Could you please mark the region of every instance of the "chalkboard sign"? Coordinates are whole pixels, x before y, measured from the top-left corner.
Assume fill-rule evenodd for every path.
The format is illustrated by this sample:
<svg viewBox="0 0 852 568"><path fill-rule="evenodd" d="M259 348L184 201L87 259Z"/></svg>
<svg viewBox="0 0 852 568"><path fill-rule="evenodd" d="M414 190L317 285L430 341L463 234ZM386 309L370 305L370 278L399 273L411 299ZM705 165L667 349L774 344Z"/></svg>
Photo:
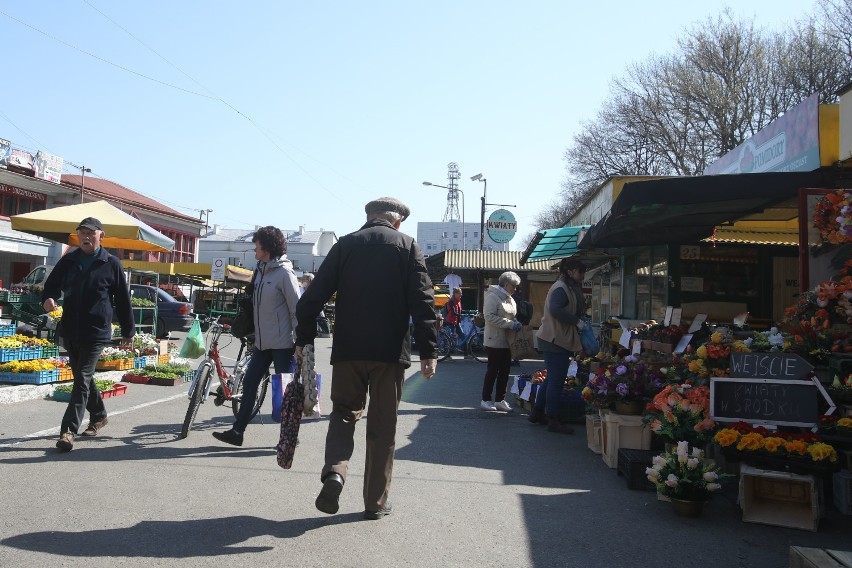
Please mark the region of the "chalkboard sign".
<svg viewBox="0 0 852 568"><path fill-rule="evenodd" d="M732 352L730 358L730 377L740 377L790 380L803 379L813 369L812 365L798 355L790 353L750 353Z"/></svg>
<svg viewBox="0 0 852 568"><path fill-rule="evenodd" d="M818 404L819 394L828 397L817 380L799 380L748 378L711 378L710 405L711 417L718 422L730 422L743 421L751 423L762 423L793 426L810 427L815 425L819 417Z"/></svg>

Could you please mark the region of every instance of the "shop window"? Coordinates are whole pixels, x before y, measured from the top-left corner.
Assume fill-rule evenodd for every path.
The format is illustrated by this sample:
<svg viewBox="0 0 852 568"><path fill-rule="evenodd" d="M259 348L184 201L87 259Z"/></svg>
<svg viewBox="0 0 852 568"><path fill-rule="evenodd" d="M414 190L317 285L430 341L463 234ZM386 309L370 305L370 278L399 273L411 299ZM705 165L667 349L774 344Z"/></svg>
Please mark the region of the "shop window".
<svg viewBox="0 0 852 568"><path fill-rule="evenodd" d="M652 260L650 277L651 279L651 313L650 317L660 322L664 320L668 299L668 252L666 246L658 246L652 248Z"/></svg>
<svg viewBox="0 0 852 568"><path fill-rule="evenodd" d="M651 318L651 260L650 249L643 249L638 251L636 258L636 318L646 320Z"/></svg>
<svg viewBox="0 0 852 568"><path fill-rule="evenodd" d="M615 267L609 274L610 279L609 292L609 317L622 315L621 297L622 299L622 286L621 271L619 267Z"/></svg>
<svg viewBox="0 0 852 568"><path fill-rule="evenodd" d="M636 301L637 289L636 258L633 254L624 256L624 271L623 292L622 296L623 300L622 313L627 319L635 319L639 317L637 313L637 299Z"/></svg>

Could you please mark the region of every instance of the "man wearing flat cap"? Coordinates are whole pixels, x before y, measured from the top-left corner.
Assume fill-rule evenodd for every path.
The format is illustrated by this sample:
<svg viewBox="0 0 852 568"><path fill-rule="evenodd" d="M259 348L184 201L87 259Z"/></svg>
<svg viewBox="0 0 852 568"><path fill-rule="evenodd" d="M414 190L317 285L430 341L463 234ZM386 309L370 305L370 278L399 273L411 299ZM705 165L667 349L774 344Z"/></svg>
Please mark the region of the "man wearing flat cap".
<svg viewBox="0 0 852 568"><path fill-rule="evenodd" d="M61 296L63 300L62 328L56 330L68 354L74 381L71 397L62 420L57 448L66 452L71 450L86 411L90 413L90 421L82 436L96 436L101 428L107 424L107 412L100 392L95 385L93 377L96 363L103 349L112 340L112 323L114 310L120 324L123 338L128 341L134 336L135 330L128 285L119 259L107 252L101 245L104 232L102 223L97 218L87 217L81 221L76 230L78 248L62 257L47 279L41 299L43 308L47 313L57 308L56 300Z"/></svg>
<svg viewBox="0 0 852 568"><path fill-rule="evenodd" d="M325 450L325 463L321 476L323 486L315 504L320 511L330 514L338 512L339 497L347 478L349 461L353 452L355 426L364 413L368 393L370 400L366 432L366 458L363 493L366 519L377 520L391 514L392 506L388 500L393 468L397 414L405 371L411 364L409 318L413 319L423 378L430 379L434 373L437 336L432 282L427 274L422 252L413 238L399 231L400 223L410 215L410 209L397 199L382 197L366 204L367 223L356 232L343 236L332 248L297 305L296 358L302 359L302 346L313 343L316 333L316 316L336 291L335 321L331 359L333 367L330 399L332 404Z"/></svg>

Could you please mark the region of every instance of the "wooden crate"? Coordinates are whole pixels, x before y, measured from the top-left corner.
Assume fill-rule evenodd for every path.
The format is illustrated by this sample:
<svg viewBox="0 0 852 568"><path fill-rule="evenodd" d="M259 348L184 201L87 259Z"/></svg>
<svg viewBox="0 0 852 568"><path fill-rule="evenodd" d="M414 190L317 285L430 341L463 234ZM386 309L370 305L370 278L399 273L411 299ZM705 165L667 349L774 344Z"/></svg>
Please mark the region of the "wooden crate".
<svg viewBox="0 0 852 568"><path fill-rule="evenodd" d="M649 450L651 445L651 431L648 425L644 424L641 416L623 415L616 414L608 410L601 410L602 424L602 458L609 468L617 468L618 450L622 448Z"/></svg>
<svg viewBox="0 0 852 568"><path fill-rule="evenodd" d="M852 552L846 551L841 551L817 548L811 548L795 546L790 546L789 568L852 568Z"/></svg>
<svg viewBox="0 0 852 568"><path fill-rule="evenodd" d="M801 475L769 470L762 470L743 464L741 468L739 491L739 503L743 513L742 521L814 531L818 531L818 524L823 512L822 480L810 475Z"/></svg>
<svg viewBox="0 0 852 568"><path fill-rule="evenodd" d="M588 414L586 416L586 422L587 444L589 449L596 454L602 454L602 421L600 415Z"/></svg>

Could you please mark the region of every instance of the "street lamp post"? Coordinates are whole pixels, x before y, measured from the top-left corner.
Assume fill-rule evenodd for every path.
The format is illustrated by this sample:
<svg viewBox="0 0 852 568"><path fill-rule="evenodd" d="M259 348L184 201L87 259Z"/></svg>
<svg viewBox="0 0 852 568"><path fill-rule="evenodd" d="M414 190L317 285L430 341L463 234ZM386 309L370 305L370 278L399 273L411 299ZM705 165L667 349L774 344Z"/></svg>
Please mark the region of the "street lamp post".
<svg viewBox="0 0 852 568"><path fill-rule="evenodd" d="M483 178L481 173L470 177L471 181L480 181L484 183L483 195L481 198L481 210L480 233L480 250L484 250L484 239L485 217L487 186L487 182L486 178Z"/></svg>
<svg viewBox="0 0 852 568"><path fill-rule="evenodd" d="M462 194L462 224L463 250L466 250L466 239L465 216L465 199L464 192L457 188L452 188L445 186L435 184L425 181L421 183L425 186L439 187L440 188L457 191Z"/></svg>

